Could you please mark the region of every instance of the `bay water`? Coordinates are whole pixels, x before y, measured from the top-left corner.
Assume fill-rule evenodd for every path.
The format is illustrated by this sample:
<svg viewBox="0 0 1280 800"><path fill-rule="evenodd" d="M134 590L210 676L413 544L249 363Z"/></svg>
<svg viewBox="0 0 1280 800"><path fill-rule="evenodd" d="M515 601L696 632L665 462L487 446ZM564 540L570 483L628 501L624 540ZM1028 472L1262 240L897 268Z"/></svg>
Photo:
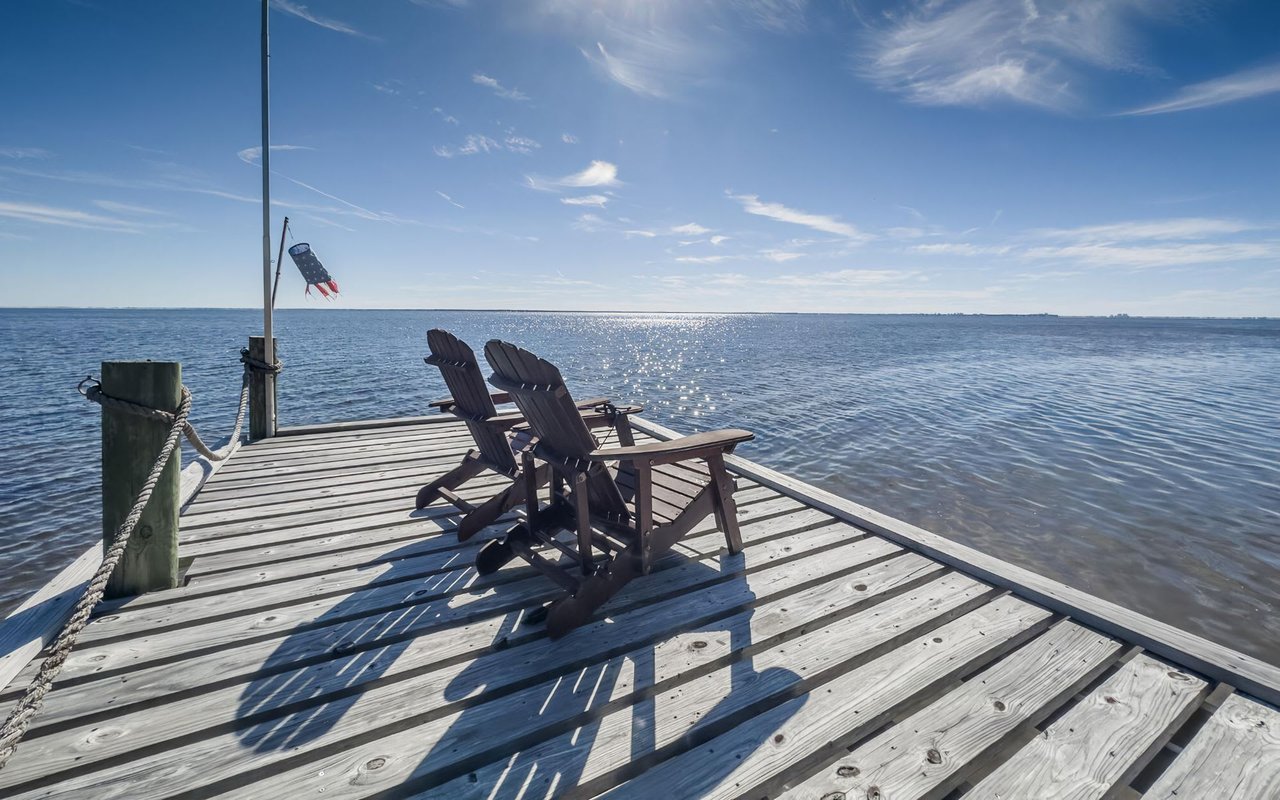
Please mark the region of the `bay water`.
<svg viewBox="0 0 1280 800"><path fill-rule="evenodd" d="M446 327L479 350L489 337L511 340L559 364L576 396L602 395L646 406L645 416L684 432L731 426L748 428L758 435L740 454L878 510L1280 665L1280 320L1249 320L945 316L649 314L351 310L332 308L278 311L276 324L284 370L279 384L282 425L426 414L428 401L446 393L437 371L422 364L428 328ZM247 310L154 310L6 309L0 316L0 613L6 613L101 535L99 410L75 394L75 384L107 359L179 360L195 399L193 420L209 442L229 432L241 381L238 351L261 326L260 313Z"/></svg>

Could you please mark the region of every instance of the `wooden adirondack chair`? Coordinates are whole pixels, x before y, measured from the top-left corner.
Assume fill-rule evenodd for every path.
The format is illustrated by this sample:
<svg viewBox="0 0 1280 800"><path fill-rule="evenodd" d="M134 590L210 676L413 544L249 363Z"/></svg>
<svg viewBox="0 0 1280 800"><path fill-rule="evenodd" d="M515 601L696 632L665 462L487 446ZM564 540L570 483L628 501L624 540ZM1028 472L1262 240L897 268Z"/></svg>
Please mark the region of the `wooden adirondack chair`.
<svg viewBox="0 0 1280 800"><path fill-rule="evenodd" d="M457 527L458 539L463 542L524 501L527 482L521 480L521 466L514 455L530 443L531 435L527 429L519 430L526 420L520 413L499 414L495 405L511 402L509 395L490 392L473 351L466 343L444 330L434 329L428 332L428 344L432 354L423 361L439 368L452 397L432 402L431 406L463 419L477 447L469 451L457 467L421 488L414 504L421 509L442 497L466 514ZM579 406L585 425L592 427L614 427L622 443L634 442L626 414L642 411L638 406L614 407L604 398L592 398ZM480 505L473 505L456 494L456 488L487 469L510 478L513 483ZM544 465L530 473L537 487L547 482L550 473Z"/></svg>
<svg viewBox="0 0 1280 800"><path fill-rule="evenodd" d="M546 608L549 635L559 637L580 625L631 579L649 572L651 564L701 521L713 513L732 554L742 547L733 497L734 485L725 468L724 455L755 436L749 431L733 429L702 433L667 442L601 449L579 414L556 366L514 345L494 339L485 346L486 357L494 372L489 381L508 395L524 415L536 439L523 453L527 517L503 538L487 542L477 557L477 571L489 575L518 555L569 592ZM552 469L550 503L540 508L531 470L535 457ZM573 562L568 569L538 551L554 548ZM576 531L576 547L556 539L559 530Z"/></svg>

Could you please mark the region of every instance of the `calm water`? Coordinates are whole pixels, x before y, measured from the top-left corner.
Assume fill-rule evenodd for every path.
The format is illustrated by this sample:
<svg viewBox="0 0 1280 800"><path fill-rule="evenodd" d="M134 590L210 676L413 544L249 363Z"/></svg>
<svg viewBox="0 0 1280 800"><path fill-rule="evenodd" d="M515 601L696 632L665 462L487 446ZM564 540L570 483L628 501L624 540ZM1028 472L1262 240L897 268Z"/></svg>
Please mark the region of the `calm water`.
<svg viewBox="0 0 1280 800"><path fill-rule="evenodd" d="M325 310L280 312L277 323L286 370L279 391L282 423L296 424L425 413L425 402L444 393L438 375L421 362L428 327L447 327L476 346L495 336L515 341L558 363L579 396L598 393L647 405L647 416L685 431L730 425L752 429L759 437L742 454L868 505L1280 665L1280 321L1128 320L884 316L551 314ZM238 391L238 350L261 319L250 311L0 310L0 568L0 611L6 611L100 535L98 414L72 388L103 359L180 360L196 401L193 419L210 440L228 432Z"/></svg>

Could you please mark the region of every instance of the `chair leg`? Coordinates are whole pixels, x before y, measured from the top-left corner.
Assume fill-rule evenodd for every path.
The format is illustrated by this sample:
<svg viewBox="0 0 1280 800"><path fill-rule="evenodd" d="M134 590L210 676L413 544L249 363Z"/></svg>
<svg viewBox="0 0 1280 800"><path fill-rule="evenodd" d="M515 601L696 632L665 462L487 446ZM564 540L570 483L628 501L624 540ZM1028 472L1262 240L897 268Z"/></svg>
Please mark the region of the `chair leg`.
<svg viewBox="0 0 1280 800"><path fill-rule="evenodd" d="M524 503L528 485L522 478L518 478L504 490L465 515L458 525L456 531L458 541L465 542L481 530L492 524L508 511ZM546 483L549 469L545 464L537 468L536 482L539 487Z"/></svg>
<svg viewBox="0 0 1280 800"><path fill-rule="evenodd" d="M579 472L574 476L573 499L580 565L584 576L591 576L594 566L593 545L592 540L589 507L586 488L587 484L587 475L583 472Z"/></svg>
<svg viewBox="0 0 1280 800"><path fill-rule="evenodd" d="M424 486L418 491L415 501L415 507L420 510L441 497L440 489L452 491L484 470L485 466L480 462L478 450L471 450L466 455L461 464L449 472Z"/></svg>
<svg viewBox="0 0 1280 800"><path fill-rule="evenodd" d="M638 574L635 559L621 555L612 559L607 566L584 580L573 594L553 601L547 611L547 628L551 639L558 639L588 621L597 610Z"/></svg>
<svg viewBox="0 0 1280 800"><path fill-rule="evenodd" d="M730 554L737 554L743 548L737 516L736 504L733 498L734 486L726 470L722 454L717 453L706 458L712 480L714 511L718 526L725 535L727 548Z"/></svg>

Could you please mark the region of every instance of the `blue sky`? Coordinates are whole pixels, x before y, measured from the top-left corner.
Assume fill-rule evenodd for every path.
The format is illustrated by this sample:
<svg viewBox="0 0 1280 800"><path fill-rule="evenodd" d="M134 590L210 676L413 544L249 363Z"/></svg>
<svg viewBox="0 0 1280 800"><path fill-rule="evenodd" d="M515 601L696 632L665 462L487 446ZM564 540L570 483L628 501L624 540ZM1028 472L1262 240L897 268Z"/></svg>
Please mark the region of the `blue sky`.
<svg viewBox="0 0 1280 800"><path fill-rule="evenodd" d="M308 0L275 0L272 13L273 187L275 224L286 214L341 284L344 307L480 308L1223 315L1280 315L1280 3L1155 0L934 0L914 3L784 0ZM252 306L261 302L257 2L134 2L127 0L9 0L0 6L0 274L4 305ZM322 307L288 263L279 305Z"/></svg>

